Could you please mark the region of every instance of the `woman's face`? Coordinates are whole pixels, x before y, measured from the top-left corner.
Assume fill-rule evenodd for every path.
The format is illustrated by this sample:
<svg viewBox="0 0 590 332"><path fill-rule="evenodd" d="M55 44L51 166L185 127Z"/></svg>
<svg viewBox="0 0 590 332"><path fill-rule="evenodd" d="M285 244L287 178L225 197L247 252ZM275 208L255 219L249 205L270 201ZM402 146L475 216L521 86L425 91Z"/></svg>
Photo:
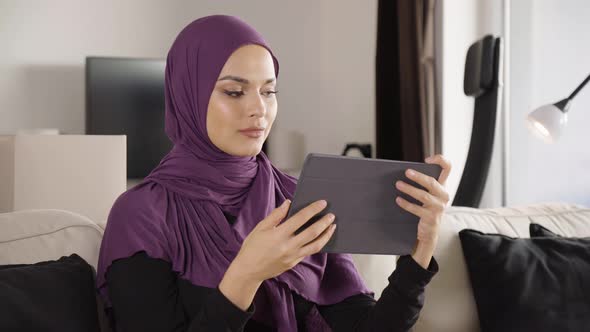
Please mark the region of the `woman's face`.
<svg viewBox="0 0 590 332"><path fill-rule="evenodd" d="M274 65L272 57L264 47L257 45L246 45L238 49L230 56L222 69L209 100L206 125L209 138L219 149L231 155L238 156L256 156L261 150L263 144L269 133L277 113L276 84ZM259 131L242 131L253 127L263 129Z"/></svg>

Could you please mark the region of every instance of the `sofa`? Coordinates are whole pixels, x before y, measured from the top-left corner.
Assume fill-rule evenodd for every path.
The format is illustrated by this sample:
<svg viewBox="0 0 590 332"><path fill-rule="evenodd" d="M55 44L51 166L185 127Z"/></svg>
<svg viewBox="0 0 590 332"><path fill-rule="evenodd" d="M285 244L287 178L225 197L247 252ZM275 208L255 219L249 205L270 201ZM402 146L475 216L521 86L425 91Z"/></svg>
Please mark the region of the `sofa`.
<svg viewBox="0 0 590 332"><path fill-rule="evenodd" d="M435 255L441 270L427 287L425 304L414 331L479 331L479 324L477 310L458 234L460 230L468 228L479 230L488 233L497 233L515 237L528 237L528 227L531 222L539 224L558 234L566 236L590 236L590 209L583 206L561 203L547 203L518 207L483 209L449 207L442 221L440 239ZM57 259L62 256L76 253L94 267L96 267L103 228L93 221L83 216L69 211L50 209L39 209L12 212L0 214L0 265L28 263ZM387 279L395 265L395 257L374 255L354 255L353 259L362 276L378 297L387 283ZM100 299L97 298L99 319L102 331L109 331L102 309Z"/></svg>
<svg viewBox="0 0 590 332"><path fill-rule="evenodd" d="M44 261L56 260L63 256L67 256L74 253L78 255L93 267L94 273L98 262L99 250L104 230L97 223L82 215L70 211L54 209L31 209L4 213L0 213L0 265L21 264L31 264ZM96 295L97 314L101 332L111 332L104 314L102 300Z"/></svg>

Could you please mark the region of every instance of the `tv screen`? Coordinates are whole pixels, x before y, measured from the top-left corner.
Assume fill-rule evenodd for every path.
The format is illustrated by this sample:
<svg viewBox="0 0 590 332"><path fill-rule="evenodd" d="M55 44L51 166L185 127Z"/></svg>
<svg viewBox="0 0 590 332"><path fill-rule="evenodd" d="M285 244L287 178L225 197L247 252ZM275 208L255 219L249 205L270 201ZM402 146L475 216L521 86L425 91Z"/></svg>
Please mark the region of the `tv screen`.
<svg viewBox="0 0 590 332"><path fill-rule="evenodd" d="M151 171L171 148L172 144L164 132L165 121L164 84L165 59L146 59L103 57L86 57L86 134L95 135L127 135L127 178L142 178L148 175Z"/></svg>

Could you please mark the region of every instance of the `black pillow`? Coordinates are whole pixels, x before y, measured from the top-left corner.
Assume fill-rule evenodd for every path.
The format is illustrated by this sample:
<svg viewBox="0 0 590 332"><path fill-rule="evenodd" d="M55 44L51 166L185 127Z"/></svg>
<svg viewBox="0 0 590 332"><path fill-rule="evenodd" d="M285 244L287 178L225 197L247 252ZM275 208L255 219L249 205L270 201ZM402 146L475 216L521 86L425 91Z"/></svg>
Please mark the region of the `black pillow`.
<svg viewBox="0 0 590 332"><path fill-rule="evenodd" d="M0 267L0 331L58 331L62 332L73 331L99 331L94 280L94 268L75 253L68 257L65 256L56 261L49 261L32 264L6 265Z"/></svg>
<svg viewBox="0 0 590 332"><path fill-rule="evenodd" d="M482 331L588 331L590 323L590 239L579 239L556 237L524 238L516 238L495 234L486 234L473 230L461 230L459 234L477 306Z"/></svg>
<svg viewBox="0 0 590 332"><path fill-rule="evenodd" d="M561 237L561 236L557 234L538 224L532 223L529 225L529 229L530 237Z"/></svg>

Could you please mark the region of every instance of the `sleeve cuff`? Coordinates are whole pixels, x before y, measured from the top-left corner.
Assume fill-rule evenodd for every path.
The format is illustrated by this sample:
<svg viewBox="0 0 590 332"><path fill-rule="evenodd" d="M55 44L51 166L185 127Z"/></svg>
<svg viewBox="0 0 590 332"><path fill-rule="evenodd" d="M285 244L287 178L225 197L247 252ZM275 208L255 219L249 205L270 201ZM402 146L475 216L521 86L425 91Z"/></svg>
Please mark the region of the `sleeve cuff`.
<svg viewBox="0 0 590 332"><path fill-rule="evenodd" d="M249 308L245 311L238 307L229 300L225 296L217 287L211 295L207 307L212 309L209 314L220 320L226 321L231 331L238 330L242 330L247 322L253 315L255 311L255 306L253 302Z"/></svg>
<svg viewBox="0 0 590 332"><path fill-rule="evenodd" d="M401 289L413 290L424 289L426 286L438 271L439 267L434 257L431 260L427 270L421 266L409 255L399 256L396 266L396 268L389 278L389 282L396 284Z"/></svg>

